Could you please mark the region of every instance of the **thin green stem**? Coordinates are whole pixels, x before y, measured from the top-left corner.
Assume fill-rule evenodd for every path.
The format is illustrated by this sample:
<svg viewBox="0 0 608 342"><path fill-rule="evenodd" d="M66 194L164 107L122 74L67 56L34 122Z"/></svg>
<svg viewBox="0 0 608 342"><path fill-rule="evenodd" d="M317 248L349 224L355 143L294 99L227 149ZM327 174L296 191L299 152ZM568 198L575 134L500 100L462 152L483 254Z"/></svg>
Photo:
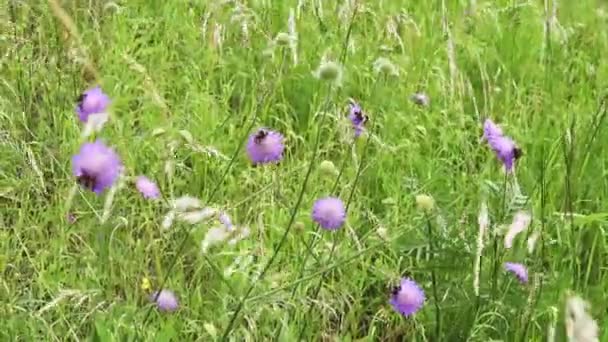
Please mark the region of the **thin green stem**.
<svg viewBox="0 0 608 342"><path fill-rule="evenodd" d="M437 281L437 277L434 263L435 249L433 232L431 220L427 212L425 215L427 228L427 232L429 241L430 257L431 265L431 277L433 296L435 311L435 340L440 341L441 339L441 311L439 303L439 299Z"/></svg>

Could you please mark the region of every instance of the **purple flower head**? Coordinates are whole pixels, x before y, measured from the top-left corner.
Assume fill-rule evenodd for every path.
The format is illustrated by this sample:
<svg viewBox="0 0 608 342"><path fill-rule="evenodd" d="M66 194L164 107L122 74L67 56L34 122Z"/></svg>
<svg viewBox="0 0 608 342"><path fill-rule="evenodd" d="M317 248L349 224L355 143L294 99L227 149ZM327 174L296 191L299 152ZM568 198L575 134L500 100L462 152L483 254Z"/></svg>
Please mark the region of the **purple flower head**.
<svg viewBox="0 0 608 342"><path fill-rule="evenodd" d="M424 93L414 93L410 98L414 103L420 106L425 107L429 106L430 102L429 96Z"/></svg>
<svg viewBox="0 0 608 342"><path fill-rule="evenodd" d="M511 138L504 136L501 128L489 119L486 119L484 126L484 137L496 155L499 160L501 160L504 165L507 172L511 172L513 170L514 162L522 156L522 152Z"/></svg>
<svg viewBox="0 0 608 342"><path fill-rule="evenodd" d="M359 137L365 129L365 125L369 119L367 115L363 113L362 109L359 104L353 101L349 105L350 115L349 113L349 118L355 131L355 137Z"/></svg>
<svg viewBox="0 0 608 342"><path fill-rule="evenodd" d="M160 191L156 183L144 176L139 176L136 180L136 186L137 190L141 193L144 198L149 199L156 199L160 197Z"/></svg>
<svg viewBox="0 0 608 342"><path fill-rule="evenodd" d="M167 312L172 312L178 309L179 305L178 300L176 296L173 292L169 290L164 289L160 291L160 294L157 292L152 293L150 296L150 300L154 301L156 299L156 304L159 310ZM159 298L156 298L157 294Z"/></svg>
<svg viewBox="0 0 608 342"><path fill-rule="evenodd" d="M524 284L528 282L528 273L527 269L523 264L517 263L505 262L504 265L505 270L511 273L517 277L520 282Z"/></svg>
<svg viewBox="0 0 608 342"><path fill-rule="evenodd" d="M285 147L283 142L284 138L280 133L262 128L250 136L246 146L247 154L254 165L269 163L278 162L283 158L283 152Z"/></svg>
<svg viewBox="0 0 608 342"><path fill-rule="evenodd" d="M94 114L105 113L107 109L111 102L108 96L104 93L99 86L89 89L79 96L77 100L76 112L78 115L81 122L87 122L89 115Z"/></svg>
<svg viewBox="0 0 608 342"><path fill-rule="evenodd" d="M235 228L229 216L225 212L221 212L218 217L218 219L227 230L230 231L234 230Z"/></svg>
<svg viewBox="0 0 608 342"><path fill-rule="evenodd" d="M83 144L78 154L72 157L72 165L73 173L80 184L98 194L102 193L105 189L111 187L118 178L122 168L121 162L118 156L114 151L98 139L96 142Z"/></svg>
<svg viewBox="0 0 608 342"><path fill-rule="evenodd" d="M67 222L70 224L74 224L77 220L77 219L76 215L70 212L66 216Z"/></svg>
<svg viewBox="0 0 608 342"><path fill-rule="evenodd" d="M425 296L423 291L416 282L408 278L402 278L400 286L394 288L390 302L394 309L406 317L414 314L422 307L425 301Z"/></svg>
<svg viewBox="0 0 608 342"><path fill-rule="evenodd" d="M312 211L312 219L323 228L329 230L335 230L339 228L344 224L346 217L346 213L344 204L339 198L331 197L327 197L318 200L314 203Z"/></svg>

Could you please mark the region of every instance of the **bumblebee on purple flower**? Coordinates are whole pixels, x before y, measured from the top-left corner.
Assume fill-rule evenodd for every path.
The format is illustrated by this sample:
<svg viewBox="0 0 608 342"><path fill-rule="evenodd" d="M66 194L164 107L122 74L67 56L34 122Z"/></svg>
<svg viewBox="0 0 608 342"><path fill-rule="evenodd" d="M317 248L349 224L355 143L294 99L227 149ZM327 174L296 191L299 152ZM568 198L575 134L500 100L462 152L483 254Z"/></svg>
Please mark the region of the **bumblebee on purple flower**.
<svg viewBox="0 0 608 342"><path fill-rule="evenodd" d="M506 171L509 173L513 171L515 162L523 155L522 151L511 138L504 135L501 128L494 123L491 119L486 119L484 125L484 137L488 142L489 145L495 153L498 159L502 161Z"/></svg>
<svg viewBox="0 0 608 342"><path fill-rule="evenodd" d="M282 160L285 147L283 142L284 138L281 133L263 128L262 128L251 134L248 140L246 148L249 158L254 166L257 166L258 164L277 163Z"/></svg>
<svg viewBox="0 0 608 342"><path fill-rule="evenodd" d="M350 115L349 113L349 118L351 122L355 132L355 137L359 137L365 129L365 124L369 121L369 117L364 113L361 107L358 103L353 100L350 100L349 107Z"/></svg>

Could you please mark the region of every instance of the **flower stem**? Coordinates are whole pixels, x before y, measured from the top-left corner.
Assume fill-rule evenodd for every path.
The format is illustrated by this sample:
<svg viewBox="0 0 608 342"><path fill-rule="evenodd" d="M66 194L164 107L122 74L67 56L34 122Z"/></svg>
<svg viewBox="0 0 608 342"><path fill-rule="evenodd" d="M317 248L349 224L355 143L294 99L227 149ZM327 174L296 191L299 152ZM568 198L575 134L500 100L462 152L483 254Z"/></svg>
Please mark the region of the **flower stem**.
<svg viewBox="0 0 608 342"><path fill-rule="evenodd" d="M432 266L431 271L431 278L433 295L435 310L435 338L437 341L441 340L441 312L439 304L439 297L438 295L436 273L433 263L434 259L435 250L433 233L432 224L428 213L425 213L425 216L427 224L427 230L429 242L430 254L430 258Z"/></svg>
<svg viewBox="0 0 608 342"><path fill-rule="evenodd" d="M498 271L500 267L500 261L498 239L498 235L495 230L493 242L493 253L494 265L492 277L492 291L491 296L493 299L497 295L498 279ZM505 173L505 177L503 187L503 193L501 206L502 210L500 217L501 221L506 215L506 197L508 177L508 173Z"/></svg>

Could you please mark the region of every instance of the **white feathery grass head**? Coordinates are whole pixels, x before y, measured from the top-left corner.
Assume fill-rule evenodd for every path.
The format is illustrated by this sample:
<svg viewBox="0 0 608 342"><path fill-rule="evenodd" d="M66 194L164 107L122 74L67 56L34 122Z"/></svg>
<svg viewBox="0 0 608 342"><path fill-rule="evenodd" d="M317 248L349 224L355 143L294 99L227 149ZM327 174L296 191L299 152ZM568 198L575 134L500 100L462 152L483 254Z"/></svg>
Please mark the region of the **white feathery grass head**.
<svg viewBox="0 0 608 342"><path fill-rule="evenodd" d="M374 72L377 74L382 74L390 76L395 76L395 77L399 76L399 71L397 67L387 58L383 57L379 57L374 61L373 66Z"/></svg>
<svg viewBox="0 0 608 342"><path fill-rule="evenodd" d="M486 231L490 224L489 216L486 202L485 201L481 203L478 218L479 231L478 233L476 254L473 273L474 274L473 285L474 291L476 296L479 296L480 268L481 266L481 256L483 251L484 245L484 236Z"/></svg>
<svg viewBox="0 0 608 342"><path fill-rule="evenodd" d="M534 252L535 246L537 241L540 236L540 232L537 230L530 235L527 241L527 250L529 254L532 254Z"/></svg>
<svg viewBox="0 0 608 342"><path fill-rule="evenodd" d="M239 227L236 229L231 229L223 225L221 226L216 226L208 230L204 238L201 243L201 253L207 253L210 248L216 245L221 244L225 242L231 246L246 238L250 235L250 231L248 227Z"/></svg>
<svg viewBox="0 0 608 342"><path fill-rule="evenodd" d="M175 219L176 214L175 211L171 210L164 216L161 224L161 228L164 230L168 230L172 225Z"/></svg>
<svg viewBox="0 0 608 342"><path fill-rule="evenodd" d="M100 218L100 223L103 224L109 219L111 213L112 207L113 202L117 191L123 187L125 182L124 171L124 166L119 172L118 179L108 192L105 199L102 214Z"/></svg>
<svg viewBox="0 0 608 342"><path fill-rule="evenodd" d="M531 217L529 213L522 211L518 211L514 216L513 221L508 230L505 236L504 241L504 246L508 249L512 248L513 242L516 236L520 233L527 229L531 221Z"/></svg>
<svg viewBox="0 0 608 342"><path fill-rule="evenodd" d="M199 210L191 211L179 212L177 215L177 219L193 225L214 217L218 213L217 209L215 209L210 207L206 207Z"/></svg>
<svg viewBox="0 0 608 342"><path fill-rule="evenodd" d="M218 23L215 23L212 38L212 45L219 50L223 49L222 48L223 42L223 32L224 28L222 24Z"/></svg>
<svg viewBox="0 0 608 342"><path fill-rule="evenodd" d="M210 247L223 242L230 236L230 232L229 232L222 226L217 226L209 229L202 242L201 243L201 249L203 253L206 253Z"/></svg>
<svg viewBox="0 0 608 342"><path fill-rule="evenodd" d="M293 64L296 65L298 64L298 60L297 45L298 35L296 27L296 17L294 9L290 7L288 23L288 29L290 38L289 46L291 50L293 58Z"/></svg>
<svg viewBox="0 0 608 342"><path fill-rule="evenodd" d="M94 133L101 131L106 122L109 120L109 113L95 113L89 115L86 123L84 127L81 135L84 140Z"/></svg>
<svg viewBox="0 0 608 342"><path fill-rule="evenodd" d="M566 299L565 316L565 320L566 332L569 342L599 342L598 335L599 333L597 324L587 311L589 308L589 304L580 297L576 295L571 295Z"/></svg>
<svg viewBox="0 0 608 342"><path fill-rule="evenodd" d="M175 211L179 212L183 212L195 209L198 209L202 207L202 205L201 201L197 198L187 195L180 197L172 201L172 207Z"/></svg>

